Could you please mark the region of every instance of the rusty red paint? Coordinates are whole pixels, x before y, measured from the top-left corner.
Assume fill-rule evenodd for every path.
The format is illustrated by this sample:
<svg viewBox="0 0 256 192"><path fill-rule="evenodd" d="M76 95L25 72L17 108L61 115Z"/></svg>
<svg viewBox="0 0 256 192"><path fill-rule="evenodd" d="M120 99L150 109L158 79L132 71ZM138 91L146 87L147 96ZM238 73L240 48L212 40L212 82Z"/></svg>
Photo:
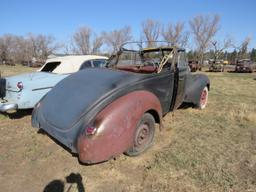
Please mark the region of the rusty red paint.
<svg viewBox="0 0 256 192"><path fill-rule="evenodd" d="M132 66L120 66L117 68L121 70L128 71L138 73L152 73L157 72L157 67L155 66L142 66L138 67Z"/></svg>
<svg viewBox="0 0 256 192"><path fill-rule="evenodd" d="M122 153L132 146L133 142L133 138L135 133L135 129L140 119L144 113L150 110L156 111L161 119L162 115L162 111L160 103L158 99L155 95L150 92L146 91L135 91L119 98L109 105L98 114L94 122L94 124L98 129L95 135L91 136L81 135L79 136L77 145L78 149L79 157L80 161L93 163L105 161Z"/></svg>

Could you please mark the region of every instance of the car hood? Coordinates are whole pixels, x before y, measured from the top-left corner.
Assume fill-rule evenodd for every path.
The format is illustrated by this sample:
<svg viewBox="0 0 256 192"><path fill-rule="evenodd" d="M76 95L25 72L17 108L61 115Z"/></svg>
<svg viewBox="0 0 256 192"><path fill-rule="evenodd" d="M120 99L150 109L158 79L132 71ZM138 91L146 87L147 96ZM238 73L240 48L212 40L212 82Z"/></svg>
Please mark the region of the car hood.
<svg viewBox="0 0 256 192"><path fill-rule="evenodd" d="M139 79L143 75L139 74L102 68L92 68L87 70L83 70L69 76L60 82L47 94L45 98L40 101L40 108L38 109L43 116L46 122L52 126L58 129L62 130L66 130L70 129L91 109L98 103L103 100L112 96L114 92L118 89L123 88L127 86L133 82Z"/></svg>

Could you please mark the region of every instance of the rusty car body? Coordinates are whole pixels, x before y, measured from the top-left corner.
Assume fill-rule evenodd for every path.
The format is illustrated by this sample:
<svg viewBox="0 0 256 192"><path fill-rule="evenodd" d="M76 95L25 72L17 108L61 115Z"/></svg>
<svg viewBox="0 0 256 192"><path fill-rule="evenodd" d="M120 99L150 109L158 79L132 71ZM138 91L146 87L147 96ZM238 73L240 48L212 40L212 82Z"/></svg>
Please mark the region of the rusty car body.
<svg viewBox="0 0 256 192"><path fill-rule="evenodd" d="M223 60L209 60L209 72L224 72L224 65Z"/></svg>
<svg viewBox="0 0 256 192"><path fill-rule="evenodd" d="M252 73L253 71L253 62L249 59L241 59L243 60L239 60L236 62L235 71L235 72L242 73Z"/></svg>
<svg viewBox="0 0 256 192"><path fill-rule="evenodd" d="M188 64L190 68L191 72L196 72L197 70L201 71L201 66L200 66L198 61L194 60L190 60L189 62L188 60Z"/></svg>
<svg viewBox="0 0 256 192"><path fill-rule="evenodd" d="M110 58L107 68L94 68L78 72L69 76L56 85L35 107L32 116L32 125L43 130L70 149L73 153L77 153L81 162L88 164L96 163L105 161L124 153L131 156L135 156L141 154L152 145L155 131L155 123L161 124L163 116L169 112L175 110L184 102L193 103L197 108L204 109L207 103L210 84L208 77L202 74L191 75L186 59L185 50L161 45L150 48L144 48L140 45L138 49L133 49L122 46L119 52Z"/></svg>

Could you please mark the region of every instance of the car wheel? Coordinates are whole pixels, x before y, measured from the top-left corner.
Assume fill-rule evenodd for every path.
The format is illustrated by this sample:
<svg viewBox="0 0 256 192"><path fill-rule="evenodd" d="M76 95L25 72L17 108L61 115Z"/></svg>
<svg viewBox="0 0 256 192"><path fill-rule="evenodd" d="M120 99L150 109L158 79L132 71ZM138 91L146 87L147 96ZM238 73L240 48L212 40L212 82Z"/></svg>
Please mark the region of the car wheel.
<svg viewBox="0 0 256 192"><path fill-rule="evenodd" d="M142 117L139 123L136 128L133 140L133 146L125 152L126 155L131 156L135 156L139 155L144 152L152 145L154 137L155 129L155 122L154 118L151 114L147 113L145 113Z"/></svg>
<svg viewBox="0 0 256 192"><path fill-rule="evenodd" d="M208 102L208 95L209 93L207 85L202 91L200 95L200 99L198 104L195 106L199 109L204 109L206 106Z"/></svg>

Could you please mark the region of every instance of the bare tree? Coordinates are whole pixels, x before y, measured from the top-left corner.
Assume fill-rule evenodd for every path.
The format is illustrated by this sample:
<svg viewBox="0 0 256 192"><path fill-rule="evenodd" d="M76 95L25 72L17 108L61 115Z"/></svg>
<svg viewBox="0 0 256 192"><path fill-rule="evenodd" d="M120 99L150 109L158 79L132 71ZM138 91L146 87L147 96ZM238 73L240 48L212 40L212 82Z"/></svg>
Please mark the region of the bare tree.
<svg viewBox="0 0 256 192"><path fill-rule="evenodd" d="M53 36L49 35L45 36L47 35L39 35L38 37L39 43L39 47L41 51L41 58L43 61L46 60L49 55L53 54L56 50L60 48L60 44L55 43L55 38Z"/></svg>
<svg viewBox="0 0 256 192"><path fill-rule="evenodd" d="M95 54L99 52L99 50L103 44L103 40L102 36L98 36L93 32L91 28L85 26L78 29L73 36L73 51L78 54Z"/></svg>
<svg viewBox="0 0 256 192"><path fill-rule="evenodd" d="M96 34L94 40L93 38L92 44L91 53L99 53L99 51L103 44L104 40L103 36L102 35L98 36Z"/></svg>
<svg viewBox="0 0 256 192"><path fill-rule="evenodd" d="M28 56L27 52L30 47L26 46L28 45L27 41L28 42L24 37L20 36L13 36L13 42L11 46L13 51L11 56L14 63L22 63L26 61L31 60Z"/></svg>
<svg viewBox="0 0 256 192"><path fill-rule="evenodd" d="M8 34L6 35L5 35L0 38L0 59L2 63L12 64L17 63L22 63L26 61L31 61L32 58L31 53L31 46L29 45L29 41L25 38L21 36L17 36L9 34Z"/></svg>
<svg viewBox="0 0 256 192"><path fill-rule="evenodd" d="M248 57L248 47L251 41L252 40L250 36L248 36L239 44L241 45L235 46L234 44L235 49L238 49L238 54L237 59L244 59Z"/></svg>
<svg viewBox="0 0 256 192"><path fill-rule="evenodd" d="M120 46L126 42L131 40L132 38L132 36L131 31L132 31L130 26L126 26L118 30L114 30L109 32L103 32L104 39L106 43L110 48L113 53L117 52L119 50Z"/></svg>
<svg viewBox="0 0 256 192"><path fill-rule="evenodd" d="M184 23L179 22L175 24L169 23L167 27L162 29L162 36L164 40L171 43L171 46L183 47L183 49L187 45L189 37L189 33L184 31Z"/></svg>
<svg viewBox="0 0 256 192"><path fill-rule="evenodd" d="M199 60L200 64L202 64L204 59L204 54L209 47L210 45L211 40L215 35L219 29L220 27L219 28L220 17L217 15L199 15L195 17L189 22L190 24L191 29L194 36L194 39L197 47L197 51L199 56Z"/></svg>
<svg viewBox="0 0 256 192"><path fill-rule="evenodd" d="M142 40L145 40L149 42L148 45L148 47L154 46L154 42L152 41L157 41L159 38L161 31L161 23L157 21L150 19L147 20L142 22L141 27L142 25Z"/></svg>
<svg viewBox="0 0 256 192"><path fill-rule="evenodd" d="M42 62L44 62L50 54L52 54L62 46L60 44L55 42L55 38L53 36L49 35L42 35L44 34L35 35L30 33L28 36L27 40L28 40L30 45L32 57Z"/></svg>
<svg viewBox="0 0 256 192"><path fill-rule="evenodd" d="M213 46L214 50L214 60L216 61L219 57L221 53L228 48L233 46L233 41L231 37L227 37L222 41L224 42L216 41L217 40L211 41L211 42Z"/></svg>
<svg viewBox="0 0 256 192"><path fill-rule="evenodd" d="M12 55L13 57L13 53L14 36L10 34L7 34L3 36L0 39L0 57L1 63L8 63L12 61L13 60Z"/></svg>
<svg viewBox="0 0 256 192"><path fill-rule="evenodd" d="M3 63L15 64L16 63L30 63L32 60L34 58L39 61L43 63L47 58L47 57L59 48L60 48L60 44L56 43L54 37L50 35L44 35L40 34L40 35L29 34L26 36L19 36L8 34L1 37L0 38L0 62Z"/></svg>

